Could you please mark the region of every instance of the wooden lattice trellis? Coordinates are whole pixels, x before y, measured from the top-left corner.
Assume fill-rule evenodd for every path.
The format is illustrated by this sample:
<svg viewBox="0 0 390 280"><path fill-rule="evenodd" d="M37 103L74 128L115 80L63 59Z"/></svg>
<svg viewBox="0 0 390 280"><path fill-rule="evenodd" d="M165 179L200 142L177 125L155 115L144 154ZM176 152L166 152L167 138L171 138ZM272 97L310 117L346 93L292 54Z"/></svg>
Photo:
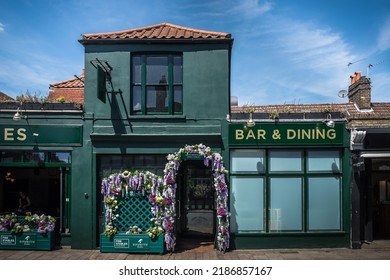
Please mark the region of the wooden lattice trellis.
<svg viewBox="0 0 390 280"><path fill-rule="evenodd" d="M120 204L117 212L118 216L113 223L120 232L126 232L131 227L135 225L143 231L146 231L152 224L151 220L153 217L151 210L152 205L149 201L147 196L140 193L136 193L132 194L126 195Z"/></svg>

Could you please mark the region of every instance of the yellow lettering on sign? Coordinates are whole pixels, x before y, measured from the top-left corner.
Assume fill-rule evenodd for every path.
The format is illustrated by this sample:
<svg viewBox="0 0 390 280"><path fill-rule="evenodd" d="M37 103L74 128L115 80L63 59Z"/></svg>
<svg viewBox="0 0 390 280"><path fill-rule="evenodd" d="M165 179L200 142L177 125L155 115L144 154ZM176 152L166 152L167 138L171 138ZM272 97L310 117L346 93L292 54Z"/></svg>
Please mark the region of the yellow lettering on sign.
<svg viewBox="0 0 390 280"><path fill-rule="evenodd" d="M255 136L254 132L252 131L254 130L249 130L247 136L246 135L246 140L250 139L248 138L256 139Z"/></svg>
<svg viewBox="0 0 390 280"><path fill-rule="evenodd" d="M265 135L266 135L266 131L262 129L258 129L257 132L257 137L258 141L260 139L266 140Z"/></svg>
<svg viewBox="0 0 390 280"><path fill-rule="evenodd" d="M235 136L236 140L240 140L244 139L244 131L242 130L238 130L237 128L236 133L236 138Z"/></svg>
<svg viewBox="0 0 390 280"><path fill-rule="evenodd" d="M27 137L26 134L26 129L24 128L19 128L17 131L17 136L18 134L17 140L21 141L25 141Z"/></svg>
<svg viewBox="0 0 390 280"><path fill-rule="evenodd" d="M333 140L336 138L336 133L335 129L330 129L327 131L327 135L328 139Z"/></svg>
<svg viewBox="0 0 390 280"><path fill-rule="evenodd" d="M287 139L292 140L290 139L295 139L296 137L296 132L292 129L287 129Z"/></svg>
<svg viewBox="0 0 390 280"><path fill-rule="evenodd" d="M14 134L14 128L4 128L4 140L7 141L14 141L13 132Z"/></svg>

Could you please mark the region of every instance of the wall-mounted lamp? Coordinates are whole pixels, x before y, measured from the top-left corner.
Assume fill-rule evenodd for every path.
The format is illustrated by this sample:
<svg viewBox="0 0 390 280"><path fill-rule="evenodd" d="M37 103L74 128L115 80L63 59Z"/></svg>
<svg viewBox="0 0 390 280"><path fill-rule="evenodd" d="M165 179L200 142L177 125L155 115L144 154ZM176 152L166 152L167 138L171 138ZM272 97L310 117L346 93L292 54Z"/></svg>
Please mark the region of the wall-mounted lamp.
<svg viewBox="0 0 390 280"><path fill-rule="evenodd" d="M22 114L20 108L21 107L18 107L16 112L13 117L14 122L15 121L19 121L23 118L25 118Z"/></svg>
<svg viewBox="0 0 390 280"><path fill-rule="evenodd" d="M246 124L247 127L251 127L255 126L256 123L255 122L253 119L252 112L249 113L249 118Z"/></svg>
<svg viewBox="0 0 390 280"><path fill-rule="evenodd" d="M327 114L327 116L326 120L323 121L326 125L327 126L331 128L334 128L335 127L335 123L331 118L331 114Z"/></svg>

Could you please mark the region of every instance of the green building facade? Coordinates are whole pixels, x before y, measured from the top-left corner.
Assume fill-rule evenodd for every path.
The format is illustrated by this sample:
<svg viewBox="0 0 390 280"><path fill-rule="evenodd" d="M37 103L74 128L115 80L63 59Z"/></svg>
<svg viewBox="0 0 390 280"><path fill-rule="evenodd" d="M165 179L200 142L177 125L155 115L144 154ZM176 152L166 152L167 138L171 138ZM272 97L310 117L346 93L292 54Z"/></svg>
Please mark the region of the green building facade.
<svg viewBox="0 0 390 280"><path fill-rule="evenodd" d="M230 65L231 49L233 41L228 34L189 29L169 24L163 24L139 29L134 29L121 32L100 34L85 34L80 42L85 48L85 116L83 129L84 139L83 146L77 152L73 159L78 175L73 183L78 186L74 195L72 213L83 213L72 220L74 227L72 241L72 248L93 248L98 246L98 236L103 230L103 205L99 187L102 179L112 173L127 170L147 170L162 175L167 155L175 152L186 145L202 143L225 155L227 151L227 131L226 116L229 112L230 94ZM205 170L194 163L183 169L183 181L187 182L190 172L210 177ZM207 219L209 227L206 231L211 235L215 233L215 215L208 213ZM186 231L187 226L177 228L178 233ZM182 213L190 206L182 204ZM189 199L182 194L181 200Z"/></svg>

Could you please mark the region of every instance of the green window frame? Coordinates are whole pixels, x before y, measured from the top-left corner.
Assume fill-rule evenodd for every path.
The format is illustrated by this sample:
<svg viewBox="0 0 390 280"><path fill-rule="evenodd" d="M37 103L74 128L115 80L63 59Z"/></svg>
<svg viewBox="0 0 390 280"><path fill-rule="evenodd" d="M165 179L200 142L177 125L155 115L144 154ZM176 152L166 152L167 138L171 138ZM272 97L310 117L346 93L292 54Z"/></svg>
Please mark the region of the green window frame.
<svg viewBox="0 0 390 280"><path fill-rule="evenodd" d="M343 209L342 200L343 194L342 189L342 150L337 148L324 149L320 148L263 149L245 148L230 149L230 162L231 170L230 174L231 190L230 208L232 212L231 221L233 225L231 229L233 233L247 233L251 232L268 233L294 232L299 233L322 232L335 232L342 231ZM263 219L255 223L247 218L248 212ZM254 195L248 195L249 189L256 190ZM260 196L258 190L263 190ZM263 229L258 225L264 225ZM245 180L251 183L246 184Z"/></svg>
<svg viewBox="0 0 390 280"><path fill-rule="evenodd" d="M183 113L183 59L182 54L175 54L158 53L154 54L133 54L131 58L131 115L179 115Z"/></svg>
<svg viewBox="0 0 390 280"><path fill-rule="evenodd" d="M8 150L2 150L0 153L0 166L23 167L71 167L72 159L72 152L64 150L42 151L36 151L26 150L22 151Z"/></svg>

